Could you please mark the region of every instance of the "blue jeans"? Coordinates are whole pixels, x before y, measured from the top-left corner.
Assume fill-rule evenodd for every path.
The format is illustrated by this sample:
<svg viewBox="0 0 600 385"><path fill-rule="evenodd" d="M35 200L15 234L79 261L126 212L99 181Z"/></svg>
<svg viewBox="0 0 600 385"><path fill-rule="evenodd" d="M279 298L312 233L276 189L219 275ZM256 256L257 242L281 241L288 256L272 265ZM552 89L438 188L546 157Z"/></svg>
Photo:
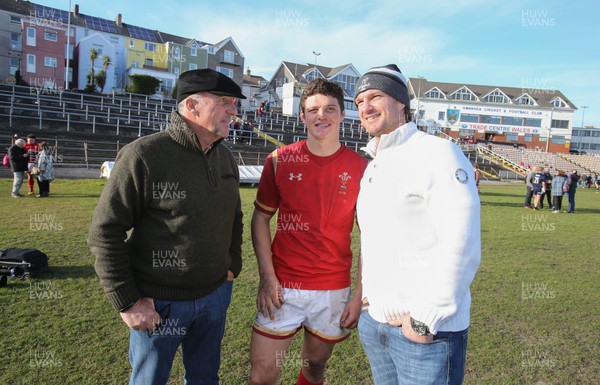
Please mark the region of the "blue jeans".
<svg viewBox="0 0 600 385"><path fill-rule="evenodd" d="M449 385L462 384L464 375L468 333L468 329L456 332L438 332L431 343L417 343L409 340L402 334L402 328L375 321L365 310L360 317L358 326L359 336L364 349L369 360L375 385Z"/></svg>
<svg viewBox="0 0 600 385"><path fill-rule="evenodd" d="M571 190L567 193L569 205L569 212L574 212L575 206L575 196L576 190L571 191Z"/></svg>
<svg viewBox="0 0 600 385"><path fill-rule="evenodd" d="M155 308L161 317L161 321L158 329L152 332L143 332L130 329L130 336L129 357L132 370L130 385L162 385L167 383L175 354L180 344L182 345L182 358L185 370L185 385L218 385L219 381L218 373L220 365L221 342L224 332L227 309L230 303L233 282L226 281L209 295L196 300L186 301L170 301L154 299Z"/></svg>
<svg viewBox="0 0 600 385"><path fill-rule="evenodd" d="M13 180L12 195L15 196L19 195L19 191L22 185L24 176L24 172L13 172L14 178Z"/></svg>

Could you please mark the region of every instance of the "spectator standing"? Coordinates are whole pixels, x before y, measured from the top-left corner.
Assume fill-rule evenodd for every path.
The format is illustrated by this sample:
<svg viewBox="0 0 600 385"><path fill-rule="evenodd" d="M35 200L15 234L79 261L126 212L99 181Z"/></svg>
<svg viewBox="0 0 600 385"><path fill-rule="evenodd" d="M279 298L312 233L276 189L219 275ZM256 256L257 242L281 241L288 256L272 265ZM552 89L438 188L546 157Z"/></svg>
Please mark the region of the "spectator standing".
<svg viewBox="0 0 600 385"><path fill-rule="evenodd" d="M544 173L541 167L536 166L532 168L534 172L532 178L532 183L533 187L532 192L534 196L534 209L538 210L539 209L543 208L543 197L545 193L545 184Z"/></svg>
<svg viewBox="0 0 600 385"><path fill-rule="evenodd" d="M28 169L28 159L29 155L25 149L25 140L19 138L15 141L14 145L9 148L8 152L11 168L13 175L12 198L18 198L22 197L19 191L23 182L24 174Z"/></svg>
<svg viewBox="0 0 600 385"><path fill-rule="evenodd" d="M244 98L239 86L228 77L211 69L185 71L179 76L177 98L178 110L172 112L166 130L137 139L119 152L113 169L95 210L89 232L88 243L96 258L95 267L110 303L130 329L129 357L132 370L130 385L166 384L176 352L181 344L186 384L218 384L222 337L224 333L227 309L230 303L233 280L241 271L242 215L239 187L239 170L231 151L221 143L228 134L228 123L237 112L234 98Z"/></svg>
<svg viewBox="0 0 600 385"><path fill-rule="evenodd" d="M50 182L55 179L54 176L53 161L53 157L49 150L49 147L46 142L41 142L39 146L40 147L40 151L38 155L37 165L39 170L39 174L37 176L39 193L38 197L48 197L50 188Z"/></svg>
<svg viewBox="0 0 600 385"><path fill-rule="evenodd" d="M29 192L27 193L30 195L34 194L34 181L37 177L30 172L32 168L37 165L37 155L39 151L39 144L36 143L36 136L33 134L28 134L26 140L25 149L28 154L28 167L27 171Z"/></svg>
<svg viewBox="0 0 600 385"><path fill-rule="evenodd" d="M475 183L477 187L477 191L479 192L479 184L481 177L481 172L476 163L473 165L474 169L474 175Z"/></svg>
<svg viewBox="0 0 600 385"><path fill-rule="evenodd" d="M553 196L553 208L552 206L553 213L560 213L562 206L562 200L565 193L564 185L567 180L567 178L564 171L558 169L556 176L552 179L551 186L551 192Z"/></svg>
<svg viewBox="0 0 600 385"><path fill-rule="evenodd" d="M358 328L361 342L369 360L375 384L461 384L464 375L471 305L470 286L478 268L481 255L480 228L480 202L473 178L474 170L459 148L452 143L420 131L410 119L410 100L407 81L395 64L370 69L358 80L355 98L361 123L373 138L367 145L367 151L373 158L362 177L357 205L357 217L361 232L361 248L363 301L368 309L361 313Z"/></svg>
<svg viewBox="0 0 600 385"><path fill-rule="evenodd" d="M526 179L525 177L526 186L527 190L526 191L525 204L525 208L530 209L531 209L531 202L533 195L533 187L532 180L534 172L532 168L531 169L528 164Z"/></svg>
<svg viewBox="0 0 600 385"><path fill-rule="evenodd" d="M568 177L569 181L569 189L567 193L569 205L569 208L568 213L574 213L575 207L575 196L578 185L580 178L578 174L577 170L572 170Z"/></svg>
<svg viewBox="0 0 600 385"><path fill-rule="evenodd" d="M552 182L552 175L549 168L545 168L544 170L545 190L545 195L547 199L549 209L552 210L553 205L552 198L551 184ZM542 196L541 201L541 208L543 208L543 204L544 196Z"/></svg>

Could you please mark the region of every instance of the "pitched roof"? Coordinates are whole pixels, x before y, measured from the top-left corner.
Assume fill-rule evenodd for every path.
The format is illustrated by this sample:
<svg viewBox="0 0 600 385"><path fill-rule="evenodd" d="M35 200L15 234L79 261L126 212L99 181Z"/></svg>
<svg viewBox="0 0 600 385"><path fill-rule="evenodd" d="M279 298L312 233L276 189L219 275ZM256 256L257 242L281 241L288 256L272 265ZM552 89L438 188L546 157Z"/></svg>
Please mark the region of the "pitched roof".
<svg viewBox="0 0 600 385"><path fill-rule="evenodd" d="M315 69L315 65L309 63L303 64L284 61L281 63L285 66L295 79L297 81L301 83L307 80L302 76ZM339 66L333 68L320 65L316 65L317 70L322 74L325 78L330 79L343 70L349 66L353 66L350 63Z"/></svg>
<svg viewBox="0 0 600 385"><path fill-rule="evenodd" d="M0 0L0 9L22 15L29 15L31 14L30 10L35 8L35 4L28 1L2 0Z"/></svg>
<svg viewBox="0 0 600 385"><path fill-rule="evenodd" d="M496 86L481 85L461 83L455 83L433 82L423 78L408 78L411 85L411 89L413 96L420 92L419 98L424 98L425 93L435 87L445 94L448 99L450 95L463 87L467 87L471 91L480 99L496 89L502 91L513 103L524 94L527 94L536 101L539 107L552 108L551 102L559 96L567 105L567 108L578 109L561 91L542 88L536 88Z"/></svg>
<svg viewBox="0 0 600 385"><path fill-rule="evenodd" d="M249 75L249 76L245 74L243 77L243 83L258 87L260 86L260 82L265 82L266 84L267 80L264 77L256 75Z"/></svg>

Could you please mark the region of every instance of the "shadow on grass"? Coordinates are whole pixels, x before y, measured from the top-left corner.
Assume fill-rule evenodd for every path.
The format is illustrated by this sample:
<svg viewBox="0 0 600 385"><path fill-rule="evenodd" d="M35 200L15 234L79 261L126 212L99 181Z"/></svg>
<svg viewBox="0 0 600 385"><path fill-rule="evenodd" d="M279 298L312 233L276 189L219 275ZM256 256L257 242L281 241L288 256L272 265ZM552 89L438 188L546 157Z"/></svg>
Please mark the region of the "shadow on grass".
<svg viewBox="0 0 600 385"><path fill-rule="evenodd" d="M600 214L600 209L592 209L588 208L578 209L576 206L575 213L576 214Z"/></svg>
<svg viewBox="0 0 600 385"><path fill-rule="evenodd" d="M97 277L93 266L58 266L50 265L49 270L46 272L35 277L37 279L46 279L44 278L56 279L91 278Z"/></svg>
<svg viewBox="0 0 600 385"><path fill-rule="evenodd" d="M522 204L513 202L496 202L482 201L481 204L483 206L490 206L509 207L522 208L523 206Z"/></svg>
<svg viewBox="0 0 600 385"><path fill-rule="evenodd" d="M525 194L514 194L508 193L488 192L483 192L483 190L480 194L480 196L484 197L485 196L496 196L515 197L522 197L523 199L525 198Z"/></svg>

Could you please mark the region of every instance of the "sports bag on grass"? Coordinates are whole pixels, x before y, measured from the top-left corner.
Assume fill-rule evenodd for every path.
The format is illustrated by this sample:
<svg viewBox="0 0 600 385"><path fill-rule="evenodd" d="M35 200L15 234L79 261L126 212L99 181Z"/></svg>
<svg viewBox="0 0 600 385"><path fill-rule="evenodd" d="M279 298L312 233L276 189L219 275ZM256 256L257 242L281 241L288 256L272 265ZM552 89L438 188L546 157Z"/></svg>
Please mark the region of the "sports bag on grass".
<svg viewBox="0 0 600 385"><path fill-rule="evenodd" d="M0 276L13 276L22 279L26 279L48 270L48 256L44 253L37 249L31 248L27 248L23 249L19 248L11 248L4 250L0 250Z"/></svg>

